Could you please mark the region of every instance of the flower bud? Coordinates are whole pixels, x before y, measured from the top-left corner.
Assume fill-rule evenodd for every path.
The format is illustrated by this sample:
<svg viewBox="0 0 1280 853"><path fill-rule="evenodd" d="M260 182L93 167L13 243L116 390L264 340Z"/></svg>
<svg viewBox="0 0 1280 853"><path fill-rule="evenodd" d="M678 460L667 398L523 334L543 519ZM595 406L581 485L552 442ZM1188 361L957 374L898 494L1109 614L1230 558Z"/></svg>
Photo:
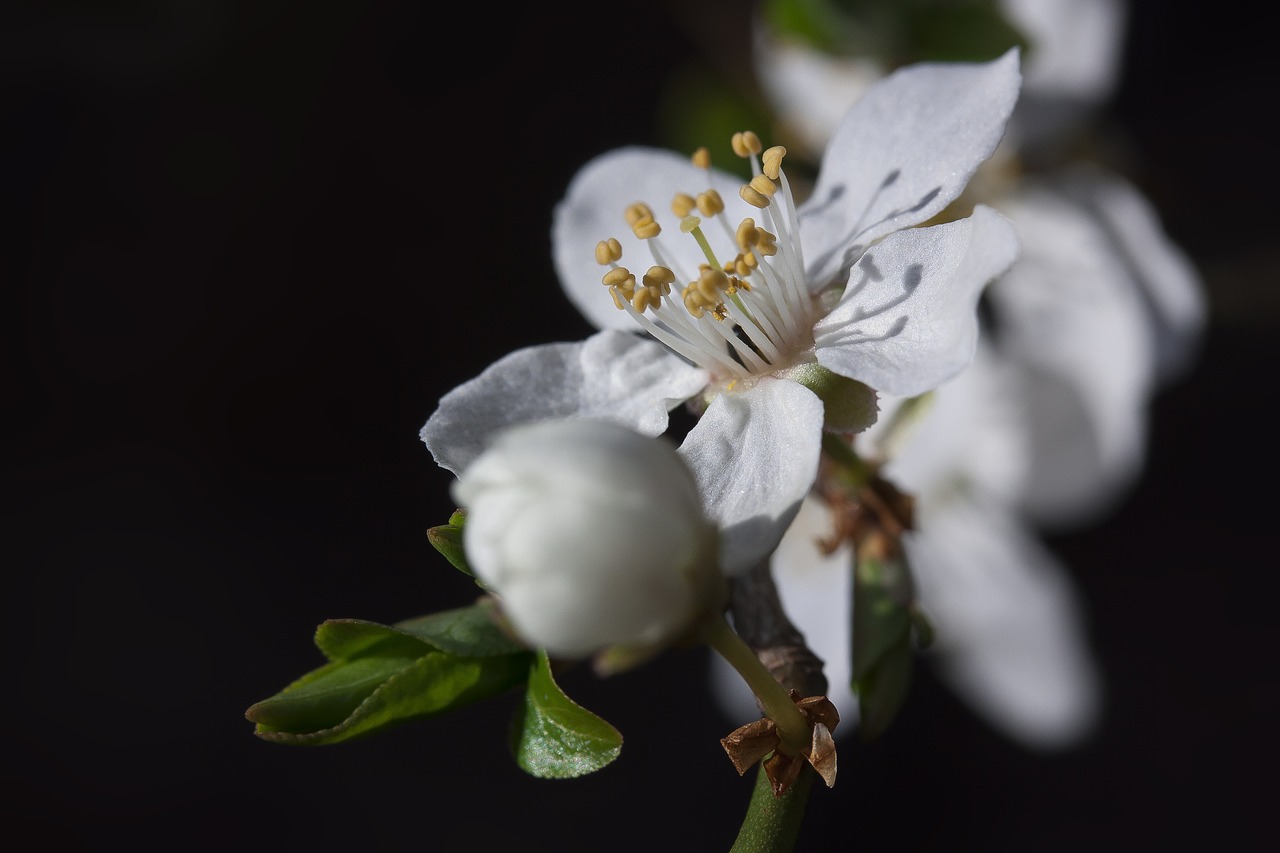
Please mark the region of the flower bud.
<svg viewBox="0 0 1280 853"><path fill-rule="evenodd" d="M703 514L695 481L685 462L666 439L648 437L616 423L587 419L571 419L518 426L501 433L455 482L452 495L467 510L463 537L468 560L480 580L498 597L504 615L520 639L557 657L580 658L603 652L597 665L611 652L615 670L633 664L688 634L722 600L724 585L716 560L718 532Z"/></svg>

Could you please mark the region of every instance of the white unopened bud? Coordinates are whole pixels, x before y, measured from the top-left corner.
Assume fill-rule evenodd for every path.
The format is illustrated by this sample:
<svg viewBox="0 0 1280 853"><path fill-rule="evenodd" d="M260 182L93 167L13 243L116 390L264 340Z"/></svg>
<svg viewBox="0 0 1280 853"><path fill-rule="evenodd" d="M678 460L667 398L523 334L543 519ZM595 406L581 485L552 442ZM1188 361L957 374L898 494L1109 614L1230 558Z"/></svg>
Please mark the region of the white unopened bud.
<svg viewBox="0 0 1280 853"><path fill-rule="evenodd" d="M617 424L587 418L524 425L505 431L465 470L453 488L453 498L467 510L463 537L468 560L478 577L496 594L513 629L526 643L561 658L581 658L609 650L626 649L617 660L642 658L687 634L719 601L724 583L716 562L717 531L703 514L695 481L684 461L666 439L648 437Z"/></svg>

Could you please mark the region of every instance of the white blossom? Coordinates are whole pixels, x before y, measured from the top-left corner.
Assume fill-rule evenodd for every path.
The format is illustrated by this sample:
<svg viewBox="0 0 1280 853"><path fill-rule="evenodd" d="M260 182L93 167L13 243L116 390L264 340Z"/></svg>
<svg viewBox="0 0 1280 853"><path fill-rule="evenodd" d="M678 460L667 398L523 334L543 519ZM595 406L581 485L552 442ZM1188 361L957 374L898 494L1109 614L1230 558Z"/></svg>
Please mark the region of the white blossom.
<svg viewBox="0 0 1280 853"><path fill-rule="evenodd" d="M982 205L965 218L923 227L958 197L976 168L998 147L1021 82L1016 49L988 63L921 65L900 70L877 83L849 110L826 151L816 188L798 205L782 165L784 149L764 148L753 132L734 137L734 152L750 161L751 182L711 167L703 150L690 158L657 149L625 148L596 157L575 176L553 220L554 260L567 296L601 331L584 342L541 345L516 351L445 396L421 434L439 464L456 472L467 465L495 428L542 417L591 416L615 419L652 435L666 430L668 411L687 400L701 415L679 449L697 476L705 510L722 529L721 567L732 575L771 553L815 479L823 429L861 430L875 418L871 396L861 412L831 407L833 382L846 392L858 385L889 395L914 395L937 387L967 367L978 339L976 305L983 287L1011 264L1018 246L1006 219ZM648 206L674 199L669 214ZM614 236L624 227L632 231L626 245Z"/></svg>
<svg viewBox="0 0 1280 853"><path fill-rule="evenodd" d="M464 546L470 566L486 587L497 595L503 613L521 640L554 656L580 659L614 647L655 651L686 633L719 604L723 580L716 563L716 531L703 514L695 480L671 443L662 437L648 437L613 422L582 418L525 424L500 432L452 485L453 498L465 509Z"/></svg>

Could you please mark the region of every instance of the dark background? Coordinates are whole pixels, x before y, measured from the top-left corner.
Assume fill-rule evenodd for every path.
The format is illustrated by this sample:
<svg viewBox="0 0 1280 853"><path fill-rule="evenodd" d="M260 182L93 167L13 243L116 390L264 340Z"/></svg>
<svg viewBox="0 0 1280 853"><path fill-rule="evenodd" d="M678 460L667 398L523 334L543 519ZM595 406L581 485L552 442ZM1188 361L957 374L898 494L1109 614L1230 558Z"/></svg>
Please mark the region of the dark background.
<svg viewBox="0 0 1280 853"><path fill-rule="evenodd" d="M4 446L8 559L3 824L60 849L350 848L729 849L752 782L735 776L717 741L727 728L708 703L702 651L682 651L617 679L567 678L569 694L616 725L628 739L618 762L585 779L554 782L527 778L508 757L503 736L514 698L349 744L304 750L259 742L242 712L323 661L310 636L323 619L352 616L385 623L469 602L475 588L431 549L423 532L449 517L448 482L416 435L440 395L513 348L589 334L554 284L548 238L551 209L579 164L616 144L660 142L655 124L665 80L699 59L705 36L741 37L741 25L675 17L676 5L605 7L591 14L475 5L442 13L425 3L137 2L8 5L0 15L4 234ZM1217 848L1266 849L1280 696L1275 673L1273 407L1280 295L1276 290L1275 47L1243 5L1147 2L1133 5L1124 81L1110 111L1139 152L1132 175L1204 274L1213 316L1195 371L1156 399L1147 477L1106 523L1050 542L1079 576L1109 688L1108 714L1096 739L1063 755L1036 755L1003 740L922 671L900 720L880 742L843 747L836 789L814 791L800 847L1022 850L1212 842Z"/></svg>

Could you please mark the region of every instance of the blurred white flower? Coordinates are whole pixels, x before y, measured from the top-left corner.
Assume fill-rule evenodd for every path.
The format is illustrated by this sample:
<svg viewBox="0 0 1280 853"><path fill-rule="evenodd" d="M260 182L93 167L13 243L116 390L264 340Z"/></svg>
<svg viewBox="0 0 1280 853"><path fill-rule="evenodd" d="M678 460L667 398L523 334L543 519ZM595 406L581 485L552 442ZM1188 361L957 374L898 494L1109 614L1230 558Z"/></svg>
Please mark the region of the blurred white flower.
<svg viewBox="0 0 1280 853"><path fill-rule="evenodd" d="M453 484L452 495L465 510L464 545L470 565L480 580L497 596L503 613L521 640L556 657L583 658L620 646L632 654L657 651L686 634L721 605L724 581L716 563L717 532L703 514L696 484L686 465L666 438L646 436L615 423L584 418L527 424L501 432Z"/></svg>
<svg viewBox="0 0 1280 853"><path fill-rule="evenodd" d="M773 551L816 477L823 425L860 430L875 417L871 391L910 396L937 387L970 363L977 335L976 305L985 284L1009 266L1017 246L1005 218L981 205L969 217L928 227L914 227L941 213L998 145L1020 84L1016 49L991 62L907 67L878 82L851 108L829 142L814 193L797 207L781 164L783 149L764 150L753 133L735 136L734 152L749 159L754 177L749 184L701 159L653 149L625 148L599 156L577 173L554 217L554 260L567 296L603 331L582 343L535 346L513 353L445 396L421 434L439 464L456 471L466 466L492 430L529 419L586 415L614 418L652 435L665 431L668 411L685 400L704 410L680 448L699 481L705 509L722 530L721 565L729 575L751 566ZM628 224L647 272L639 277L621 265L623 245L609 235ZM830 384L847 391L862 382L865 403L846 412L825 405ZM671 213L657 213L641 200L674 198Z"/></svg>
<svg viewBox="0 0 1280 853"><path fill-rule="evenodd" d="M899 445L883 446L883 425L901 400L885 400L881 422L858 438L856 447L869 458L888 459L884 475L916 497L916 531L906 542L922 606L936 624L935 647L927 654L941 678L999 730L1033 748L1059 748L1076 743L1093 729L1100 711L1102 679L1088 642L1087 616L1066 567L1044 546L1037 531L1070 529L1103 518L1136 482L1144 463L1150 401L1158 389L1188 365L1207 315L1199 277L1183 253L1166 238L1149 203L1124 180L1084 165L1048 178L1026 179L1000 203L1018 227L1023 250L1012 268L986 290L993 314L972 367L935 392L930 409ZM823 507L811 498L774 556L773 571L784 607L824 663L833 701L846 721L858 718L850 681L851 552L847 547L824 557L813 543L830 533ZM716 673L717 687L734 719L754 713L750 699L723 673Z"/></svg>
<svg viewBox="0 0 1280 853"><path fill-rule="evenodd" d="M1029 43L1023 59L1023 80L1020 96L1009 124L1006 147L1054 146L1060 143L1067 132L1087 121L1093 112L1112 95L1119 81L1128 16L1127 0L998 0L998 8ZM772 29L767 16L758 16L753 27L752 64L762 91L796 153L813 160L821 153L845 111L875 82L894 69L879 58L838 49L820 50L797 38ZM945 11L953 3L941 0L937 5ZM921 14L921 4L913 4L911 14Z"/></svg>
<svg viewBox="0 0 1280 853"><path fill-rule="evenodd" d="M1039 539L1039 530L1067 530L1105 517L1136 482L1144 463L1151 398L1190 363L1207 316L1201 279L1182 251L1168 239L1151 204L1129 182L1094 165L1067 165L1039 175L1021 168L1018 158L1085 126L1086 117L1115 89L1127 6L1119 0L1002 0L1001 9L1030 39L1023 90L1001 148L969 185L970 196L996 207L1013 221L1021 244L1019 259L983 293L991 315L972 367L934 393L933 406L899 447L880 446L884 418L902 401L885 399L881 423L856 439L858 452L888 461L885 476L916 497L916 531L905 541L923 607L936 624L936 643L928 655L937 673L992 725L1031 748L1071 746L1092 731L1101 709L1101 675L1089 645L1087 617L1068 571ZM823 505L810 499L771 563L785 610L821 658L841 717L853 722L858 712L850 683L851 552L847 547L824 557L813 543L831 532ZM875 74L874 64L843 62L792 42L779 41L760 29L756 61L763 88L796 131L818 145L830 130L826 115ZM717 688L733 718L755 714L749 697L717 671ZM801 109L825 100L823 107L801 117Z"/></svg>

